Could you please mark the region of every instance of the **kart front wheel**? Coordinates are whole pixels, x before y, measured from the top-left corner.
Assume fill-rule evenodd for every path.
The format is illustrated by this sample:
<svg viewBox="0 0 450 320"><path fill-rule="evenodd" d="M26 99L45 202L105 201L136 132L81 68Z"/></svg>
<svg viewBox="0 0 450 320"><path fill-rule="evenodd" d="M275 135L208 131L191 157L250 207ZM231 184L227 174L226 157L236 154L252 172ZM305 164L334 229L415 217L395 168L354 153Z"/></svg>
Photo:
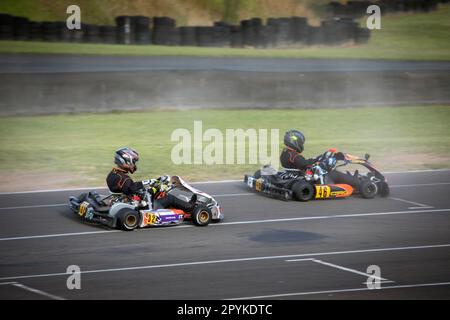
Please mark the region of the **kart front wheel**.
<svg viewBox="0 0 450 320"><path fill-rule="evenodd" d="M212 218L212 213L211 211L208 207L201 205L195 208L192 214L192 218L193 222L196 226L206 226L211 222Z"/></svg>
<svg viewBox="0 0 450 320"><path fill-rule="evenodd" d="M378 189L377 184L369 180L366 180L362 182L360 186L360 190L359 190L363 198L370 199L374 198L377 194L378 193Z"/></svg>
<svg viewBox="0 0 450 320"><path fill-rule="evenodd" d="M390 193L390 189L388 184L386 184L388 183L384 181L379 184L380 190L379 192L382 197L387 197Z"/></svg>
<svg viewBox="0 0 450 320"><path fill-rule="evenodd" d="M117 219L117 224L119 228L125 231L131 231L137 228L137 227L139 223L139 213L134 210L126 208L124 208L119 211L117 215L118 221Z"/></svg>
<svg viewBox="0 0 450 320"><path fill-rule="evenodd" d="M313 185L307 182L296 182L292 185L292 189L294 196L294 198L298 201L307 201L311 200L314 196L315 192Z"/></svg>

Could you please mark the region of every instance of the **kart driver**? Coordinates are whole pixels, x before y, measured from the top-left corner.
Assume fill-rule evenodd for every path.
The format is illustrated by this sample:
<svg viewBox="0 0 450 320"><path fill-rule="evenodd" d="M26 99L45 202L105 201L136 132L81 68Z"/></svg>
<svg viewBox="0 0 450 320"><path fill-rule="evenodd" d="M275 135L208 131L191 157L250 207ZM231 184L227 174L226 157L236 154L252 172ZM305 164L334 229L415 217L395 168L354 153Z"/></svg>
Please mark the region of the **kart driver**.
<svg viewBox="0 0 450 320"><path fill-rule="evenodd" d="M284 139L284 143L285 147L282 152L280 156L280 162L283 167L289 169L296 169L300 170L304 172L311 166L316 163L320 161L321 155L316 158L307 159L301 154L304 149L305 137L300 131L296 130L290 130L285 133ZM327 173L327 177L335 183L345 183L354 186L360 185L359 184L358 180L350 174L346 174L337 170L333 170Z"/></svg>
<svg viewBox="0 0 450 320"><path fill-rule="evenodd" d="M106 178L106 180L109 190L114 193L123 193L126 195L131 197L137 195L145 186L149 186L153 196L157 189L162 184L166 183L169 178L168 176L162 176L157 179L146 180L142 181L134 182L128 174L129 173L133 174L137 169L137 163L139 159L139 154L134 149L127 147L116 149L114 161L117 166L113 168ZM170 194L166 194L165 196L154 201L154 208L164 208L175 207L189 212L193 207L193 205L187 203Z"/></svg>

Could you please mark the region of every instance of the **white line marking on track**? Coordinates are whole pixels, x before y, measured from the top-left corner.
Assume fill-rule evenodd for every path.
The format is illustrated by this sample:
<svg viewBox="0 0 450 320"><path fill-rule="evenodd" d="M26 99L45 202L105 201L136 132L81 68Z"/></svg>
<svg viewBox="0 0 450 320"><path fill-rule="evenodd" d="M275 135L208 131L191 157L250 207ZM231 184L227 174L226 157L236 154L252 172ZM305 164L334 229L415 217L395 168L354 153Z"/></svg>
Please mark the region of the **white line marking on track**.
<svg viewBox="0 0 450 320"><path fill-rule="evenodd" d="M332 290L322 291L300 292L292 293L276 294L260 296L243 297L235 298L228 298L223 300L236 300L259 299L274 298L281 297L285 297L307 295L327 294L338 293L352 292L365 291L372 291L392 289L414 288L419 287L443 286L450 285L450 282L442 282L438 283L433 283L417 284L405 285L387 286L381 287L378 289L360 288L346 289Z"/></svg>
<svg viewBox="0 0 450 320"><path fill-rule="evenodd" d="M368 278L371 277L380 281L381 282L386 283L390 283L395 282L381 277L379 277L362 272L358 271L359 270L352 269L345 267L320 260L312 258L308 259L289 259L284 261L289 262L310 261L320 264L334 268L353 273L360 275L361 275Z"/></svg>
<svg viewBox="0 0 450 320"><path fill-rule="evenodd" d="M416 209L415 208L419 207L420 208L434 208L434 207L424 204L407 200L399 198L393 197L388 198L390 199L406 203L412 204L416 206L418 207L411 207L407 208L409 209L412 208Z"/></svg>
<svg viewBox="0 0 450 320"><path fill-rule="evenodd" d="M210 224L211 227L217 227L231 225L257 224L264 223L295 221L316 220L326 219L349 218L364 217L390 215L410 214L427 213L443 213L450 212L450 209L434 209L430 210L422 210L406 211L386 212L370 213L352 214L330 215L305 217L289 218L258 220L247 221L225 222L214 224ZM4 238L0 238L0 241L25 240L30 239L45 238L69 236L73 236L91 234L97 234L119 232L123 232L119 230L111 230L109 231L101 231L83 232L41 235L25 236L21 236ZM171 230L183 228L190 228L195 226L189 225L178 225L180 226L138 229L137 231L160 230Z"/></svg>
<svg viewBox="0 0 450 320"><path fill-rule="evenodd" d="M316 259L313 259L314 262L327 266L341 270L356 274L361 275L367 278L371 277L377 280L382 281L391 281L388 279L384 279L386 278L379 277L362 272L361 272L357 270L345 267L331 263Z"/></svg>
<svg viewBox="0 0 450 320"><path fill-rule="evenodd" d="M12 285L36 294L55 300L67 300L63 298L58 296L53 295L38 289L32 288L28 286L24 285L20 283L13 283Z"/></svg>
<svg viewBox="0 0 450 320"><path fill-rule="evenodd" d="M308 253L287 255L251 257L231 259L216 260L189 262L155 265L139 266L118 268L102 269L83 271L79 274L87 274L111 272L125 271L149 269L190 266L238 262L257 261L279 259L285 259L305 257L322 256L332 255L353 254L361 253L380 252L426 249L437 248L443 248L450 247L450 244L440 244L436 245L411 246L403 247L380 248L370 249L365 249L341 251ZM34 278L60 276L67 276L67 272L61 272L57 273L39 274L29 275L25 275L4 277L0 278L0 281L19 279Z"/></svg>
<svg viewBox="0 0 450 320"><path fill-rule="evenodd" d="M0 241L25 240L28 239L49 238L56 237L75 236L93 234L112 233L121 232L123 231L117 230L111 230L105 231L107 230L103 231L98 231L80 232L68 233L54 234L40 235L26 236L14 237L4 238L0 238Z"/></svg>
<svg viewBox="0 0 450 320"><path fill-rule="evenodd" d="M253 196L257 194L258 193L234 193L232 194L225 194L211 195L214 197L226 197L243 196Z"/></svg>
<svg viewBox="0 0 450 320"><path fill-rule="evenodd" d="M433 183L415 184L397 185L392 185L388 187L392 188L414 187L431 186L449 185L450 185L450 182L441 182L437 183Z"/></svg>
<svg viewBox="0 0 450 320"><path fill-rule="evenodd" d="M425 213L442 213L449 212L450 209L433 209L429 210L424 210L406 211L384 212L371 213L349 214L334 215L316 216L305 217L289 218L274 219L258 220L246 221L228 222L224 222L216 224L213 224L210 226L236 225L241 224L255 224L259 223L282 222L291 221L314 220L328 219L341 218L345 218L364 217L371 216L394 215L404 214Z"/></svg>
<svg viewBox="0 0 450 320"><path fill-rule="evenodd" d="M24 191L8 192L4 192L0 193L0 195L22 194L37 193L57 192L72 191L93 190L104 189L108 189L104 186L99 187L93 187L71 188L50 189L38 190ZM420 170L402 171L384 172L384 174L401 174L416 173L437 172L450 171L450 169L431 169L427 170ZM238 179L236 180L224 180L197 182L190 183L194 185L203 184L214 184L227 183L242 182L242 179Z"/></svg>

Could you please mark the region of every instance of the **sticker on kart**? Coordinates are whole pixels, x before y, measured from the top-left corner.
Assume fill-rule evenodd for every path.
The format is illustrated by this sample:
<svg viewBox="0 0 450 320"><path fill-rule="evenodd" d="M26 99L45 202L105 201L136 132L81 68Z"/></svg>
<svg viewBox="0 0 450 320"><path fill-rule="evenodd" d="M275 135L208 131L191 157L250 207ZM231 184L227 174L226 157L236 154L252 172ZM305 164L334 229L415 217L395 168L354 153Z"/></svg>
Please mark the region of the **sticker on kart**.
<svg viewBox="0 0 450 320"><path fill-rule="evenodd" d="M79 207L78 214L82 217L84 217L90 204L89 202L85 201L81 203Z"/></svg>

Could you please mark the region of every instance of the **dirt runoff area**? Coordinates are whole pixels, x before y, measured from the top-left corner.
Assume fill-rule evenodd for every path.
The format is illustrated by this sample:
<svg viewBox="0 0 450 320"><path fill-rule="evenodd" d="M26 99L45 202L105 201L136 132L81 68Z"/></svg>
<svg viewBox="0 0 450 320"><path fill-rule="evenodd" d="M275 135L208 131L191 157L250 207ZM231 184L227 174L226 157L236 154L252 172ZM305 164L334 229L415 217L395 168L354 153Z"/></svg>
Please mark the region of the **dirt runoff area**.
<svg viewBox="0 0 450 320"><path fill-rule="evenodd" d="M11 172L0 172L0 192L19 192L24 191L47 190L70 188L97 187L98 184L89 183L89 179L83 179L83 177L78 176L68 173L54 173L32 172L23 172L19 173Z"/></svg>

